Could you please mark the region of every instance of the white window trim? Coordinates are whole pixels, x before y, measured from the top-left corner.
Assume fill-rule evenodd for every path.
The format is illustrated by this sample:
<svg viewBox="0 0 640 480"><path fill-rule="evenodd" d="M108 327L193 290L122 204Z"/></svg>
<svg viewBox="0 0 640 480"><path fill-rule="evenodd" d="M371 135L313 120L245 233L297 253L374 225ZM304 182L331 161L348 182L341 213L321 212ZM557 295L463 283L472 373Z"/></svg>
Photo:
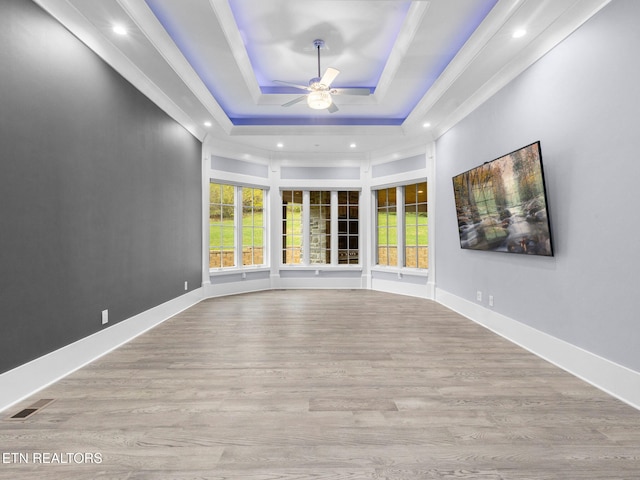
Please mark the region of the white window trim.
<svg viewBox="0 0 640 480"><path fill-rule="evenodd" d="M270 263L268 242L269 238L268 232L269 228L269 188L263 185L251 184L249 183L245 184L213 178L209 178L209 183L229 185L234 187L234 244L235 248L234 259L235 265L228 267L209 267L209 273L212 275L228 275L240 273L249 273L267 271L271 269ZM258 265L242 265L242 208L241 201L243 188L258 189L263 190L263 254L264 264ZM207 235L207 252L209 252L210 240L208 232Z"/></svg>
<svg viewBox="0 0 640 480"><path fill-rule="evenodd" d="M409 267L405 266L405 232L406 228L405 221L405 196L404 187L423 182L427 182L428 187L428 180L424 178L400 183L389 184L372 187L372 196L374 220L372 223L373 229L372 240L373 238L373 246L371 268L371 272L375 271L410 275L417 276L428 276L429 268L425 268ZM381 265L377 264L378 246L378 190L390 189L388 188L396 188L396 230L397 258L398 262L397 265ZM429 236L429 246L431 242L430 234Z"/></svg>
<svg viewBox="0 0 640 480"><path fill-rule="evenodd" d="M312 271L316 270L347 271L363 271L363 265L362 228L358 227L358 252L359 264L339 264L338 245L338 191L357 191L359 195L359 200L358 204L359 212L358 222L361 223L361 208L363 200L362 188L349 189L345 188L315 188L283 187L280 190L280 230L279 235L280 241L279 270L305 270ZM329 191L331 195L331 233L330 237L331 263L319 264L310 264L310 191ZM302 212L302 244L303 252L301 264L289 264L283 263L282 258L283 245L282 240L283 235L282 228L283 223L282 212L283 201L282 200L282 191L302 191L303 195Z"/></svg>

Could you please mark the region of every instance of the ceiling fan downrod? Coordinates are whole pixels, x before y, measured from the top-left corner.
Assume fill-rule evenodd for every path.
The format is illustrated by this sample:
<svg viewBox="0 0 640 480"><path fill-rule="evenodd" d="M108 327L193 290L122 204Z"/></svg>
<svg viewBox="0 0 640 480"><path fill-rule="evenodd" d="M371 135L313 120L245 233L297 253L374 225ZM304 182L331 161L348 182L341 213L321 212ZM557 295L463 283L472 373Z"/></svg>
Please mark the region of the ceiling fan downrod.
<svg viewBox="0 0 640 480"><path fill-rule="evenodd" d="M317 58L318 74L318 78L321 78L321 74L320 55L320 49L324 46L325 42L321 39L315 39L313 43L317 50Z"/></svg>

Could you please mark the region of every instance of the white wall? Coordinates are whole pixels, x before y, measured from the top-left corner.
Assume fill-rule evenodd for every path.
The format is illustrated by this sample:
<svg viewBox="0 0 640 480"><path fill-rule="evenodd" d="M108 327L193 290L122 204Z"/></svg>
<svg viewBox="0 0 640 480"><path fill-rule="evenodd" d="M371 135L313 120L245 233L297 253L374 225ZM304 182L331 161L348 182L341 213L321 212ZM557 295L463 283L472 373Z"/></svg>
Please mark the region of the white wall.
<svg viewBox="0 0 640 480"><path fill-rule="evenodd" d="M476 303L476 290L484 292L483 307L489 308L485 300L490 293L495 299L494 311L613 362L640 372L640 300L637 277L640 260L640 224L637 213L636 185L640 176L640 162L637 137L640 125L640 30L637 25L640 14L640 1L618 0L609 5L566 40L436 142L436 164L438 219L436 261L438 266L437 289L465 301ZM541 141L555 254L553 258L534 257L465 250L460 250L451 179L455 175L537 140Z"/></svg>

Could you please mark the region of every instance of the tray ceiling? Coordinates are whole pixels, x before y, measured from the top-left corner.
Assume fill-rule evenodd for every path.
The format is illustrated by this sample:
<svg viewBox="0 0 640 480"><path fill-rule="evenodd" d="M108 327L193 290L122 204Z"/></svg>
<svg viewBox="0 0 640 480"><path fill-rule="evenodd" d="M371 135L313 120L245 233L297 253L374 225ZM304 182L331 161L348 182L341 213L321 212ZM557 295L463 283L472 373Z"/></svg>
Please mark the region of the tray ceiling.
<svg viewBox="0 0 640 480"><path fill-rule="evenodd" d="M364 158L423 145L447 130L587 20L610 0L217 0L35 0L157 104L200 139L210 136L221 142L254 153L280 153L284 147L291 155L334 152ZM281 106L307 92L273 82L277 80L304 85L317 75L317 51L313 44L315 38L326 41L321 51L321 72L330 66L341 71L331 86L339 88L369 88L370 96L333 96L338 112L311 110L304 101L288 107ZM117 35L112 29L117 23L126 29L127 35ZM513 32L521 28L528 32L523 38L513 38Z"/></svg>

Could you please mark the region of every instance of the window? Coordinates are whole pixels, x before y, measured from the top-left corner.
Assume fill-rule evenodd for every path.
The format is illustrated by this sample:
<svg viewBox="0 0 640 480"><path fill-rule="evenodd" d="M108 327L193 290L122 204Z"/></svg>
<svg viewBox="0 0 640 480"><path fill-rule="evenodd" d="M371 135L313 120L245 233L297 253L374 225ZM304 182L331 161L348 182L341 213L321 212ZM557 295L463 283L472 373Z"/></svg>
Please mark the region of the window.
<svg viewBox="0 0 640 480"><path fill-rule="evenodd" d="M266 233L264 214L265 189L222 184L211 182L210 187L209 215L210 219L209 252L209 268L224 268L265 264L265 256L264 252Z"/></svg>
<svg viewBox="0 0 640 480"><path fill-rule="evenodd" d="M318 191L284 190L282 194L282 263L289 265L316 265L359 264L359 232L358 223L359 191Z"/></svg>
<svg viewBox="0 0 640 480"><path fill-rule="evenodd" d="M377 190L377 264L382 265L389 266L398 264L397 253L397 222L396 199L396 187Z"/></svg>
<svg viewBox="0 0 640 480"><path fill-rule="evenodd" d="M331 229L331 191L309 191L310 201L309 215L310 219L309 231L310 235L309 248L310 264L331 264L331 245L330 241Z"/></svg>
<svg viewBox="0 0 640 480"><path fill-rule="evenodd" d="M302 206L303 195L302 191L282 191L282 246L283 250L282 255L282 264L302 264Z"/></svg>
<svg viewBox="0 0 640 480"><path fill-rule="evenodd" d="M404 198L405 250L404 264L406 267L421 268L428 268L428 246L427 185L425 181L414 185L408 185L404 187Z"/></svg>
<svg viewBox="0 0 640 480"><path fill-rule="evenodd" d="M235 266L235 187L231 185L227 185L210 183L210 235L209 260L210 268L216 268L231 267Z"/></svg>
<svg viewBox="0 0 640 480"><path fill-rule="evenodd" d="M384 266L393 266L424 269L428 268L428 220L427 197L427 181L413 184L376 190L377 233L376 264Z"/></svg>
<svg viewBox="0 0 640 480"><path fill-rule="evenodd" d="M264 241L265 235L264 212L264 190L256 188L250 188L242 187L242 264L246 266L249 265L260 265L264 264Z"/></svg>
<svg viewBox="0 0 640 480"><path fill-rule="evenodd" d="M338 263L343 264L359 264L359 226L358 222L359 216L359 192L353 191L342 191L338 193Z"/></svg>

